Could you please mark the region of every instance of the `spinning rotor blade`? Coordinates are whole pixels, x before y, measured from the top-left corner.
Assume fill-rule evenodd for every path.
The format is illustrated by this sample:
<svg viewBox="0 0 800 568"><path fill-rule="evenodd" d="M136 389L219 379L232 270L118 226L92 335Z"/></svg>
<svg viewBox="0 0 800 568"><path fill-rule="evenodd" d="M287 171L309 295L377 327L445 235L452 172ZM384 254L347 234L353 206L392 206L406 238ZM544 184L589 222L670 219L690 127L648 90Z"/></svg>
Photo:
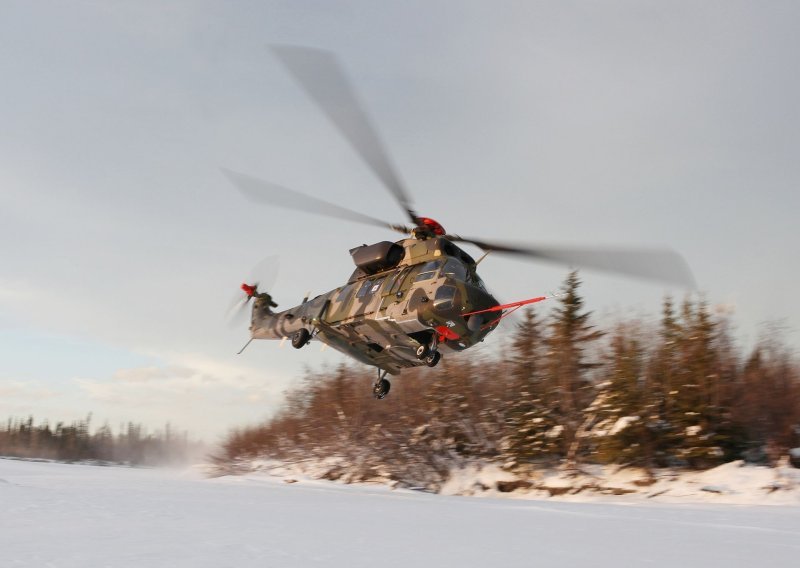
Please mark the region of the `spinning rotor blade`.
<svg viewBox="0 0 800 568"><path fill-rule="evenodd" d="M381 139L355 94L346 75L333 54L322 50L304 47L283 45L273 45L269 47L304 90L392 194L407 214L414 226L419 224L418 218L412 207L410 198L386 151Z"/></svg>
<svg viewBox="0 0 800 568"><path fill-rule="evenodd" d="M276 283L280 266L280 259L279 255L270 255L265 257L261 260L250 270L248 278L248 283L254 284L263 292L268 292L272 293Z"/></svg>
<svg viewBox="0 0 800 568"><path fill-rule="evenodd" d="M570 265L576 268L586 268L619 273L631 276L676 284L689 288L695 288L696 284L692 273L686 261L676 252L666 249L617 249L554 247L524 247L494 243L451 235L446 235L449 240L474 244L484 250L525 256L536 259Z"/></svg>
<svg viewBox="0 0 800 568"><path fill-rule="evenodd" d="M279 268L279 255L271 255L264 258L248 271L247 284L254 287L258 290L264 292L271 292L277 280ZM249 308L251 299L244 290L240 290L233 296L227 311L227 323L229 327L234 328L242 327L248 318Z"/></svg>
<svg viewBox="0 0 800 568"><path fill-rule="evenodd" d="M240 291L233 297L227 310L226 320L227 326L232 329L244 327L244 325L248 318L248 308L250 304L249 298L243 296L243 292Z"/></svg>
<svg viewBox="0 0 800 568"><path fill-rule="evenodd" d="M222 172L246 197L253 201L345 220L353 221L374 226L385 227L402 232L410 232L407 228L399 225L395 225L381 220L299 192L260 179L223 168Z"/></svg>

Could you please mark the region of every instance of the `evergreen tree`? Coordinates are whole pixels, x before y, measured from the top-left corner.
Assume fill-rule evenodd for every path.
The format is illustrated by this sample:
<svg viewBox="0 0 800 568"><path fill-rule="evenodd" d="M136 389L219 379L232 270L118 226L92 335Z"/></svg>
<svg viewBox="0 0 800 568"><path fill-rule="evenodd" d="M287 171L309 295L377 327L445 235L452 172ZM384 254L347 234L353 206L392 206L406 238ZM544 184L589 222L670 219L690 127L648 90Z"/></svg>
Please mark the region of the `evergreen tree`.
<svg viewBox="0 0 800 568"><path fill-rule="evenodd" d="M800 443L800 378L797 367L786 352L773 341L760 341L745 364L738 389L733 419L735 429L743 431L748 449L746 456L749 460L774 463L790 449Z"/></svg>
<svg viewBox="0 0 800 568"><path fill-rule="evenodd" d="M659 335L659 342L649 363L647 373L648 390L651 406L648 421L648 427L654 434L653 457L657 466L672 465L674 458L670 450L677 426L671 420L676 412L677 396L680 392L679 385L679 371L681 366L680 343L684 331L675 313L673 299L667 295L663 301Z"/></svg>
<svg viewBox="0 0 800 568"><path fill-rule="evenodd" d="M555 415L547 402L549 384L542 371L543 342L544 336L539 320L534 309L528 309L524 312L523 321L517 324L511 351L511 380L510 397L505 415L505 433L501 442L502 454L507 467L516 467L526 463L545 461L559 455L558 437L552 434L559 432L559 424Z"/></svg>
<svg viewBox="0 0 800 568"><path fill-rule="evenodd" d="M666 391L662 417L666 427L663 433L661 447L664 465L685 465L700 467L719 463L724 455L721 446L724 440L718 430L723 412L721 404L715 337L715 325L704 302L695 305L687 297L682 306L680 323L675 321L666 312L662 327L663 344L657 364L662 384Z"/></svg>
<svg viewBox="0 0 800 568"><path fill-rule="evenodd" d="M592 430L596 437L597 455L601 462L642 465L649 468L652 464L654 439L653 430L650 426L657 408L656 397L651 396L646 380L646 353L640 341L628 326L619 325L613 335L603 381L600 385L596 411L599 421Z"/></svg>
<svg viewBox="0 0 800 568"><path fill-rule="evenodd" d="M562 287L562 294L551 318L546 344L548 349L545 358L545 381L549 384L544 402L552 413L558 425L544 434L554 443L558 443L562 457L576 453L576 447L572 445L579 428L583 422L583 411L592 400L593 391L588 372L599 364L587 361L587 347L605 334L589 323L591 312L583 311L583 298L577 293L581 283L576 270L568 274ZM571 461L576 455L570 455Z"/></svg>
<svg viewBox="0 0 800 568"><path fill-rule="evenodd" d="M518 390L536 388L540 380L539 368L543 335L536 311L532 308L528 308L523 313L523 320L515 325L516 329L512 341L511 357L513 384Z"/></svg>

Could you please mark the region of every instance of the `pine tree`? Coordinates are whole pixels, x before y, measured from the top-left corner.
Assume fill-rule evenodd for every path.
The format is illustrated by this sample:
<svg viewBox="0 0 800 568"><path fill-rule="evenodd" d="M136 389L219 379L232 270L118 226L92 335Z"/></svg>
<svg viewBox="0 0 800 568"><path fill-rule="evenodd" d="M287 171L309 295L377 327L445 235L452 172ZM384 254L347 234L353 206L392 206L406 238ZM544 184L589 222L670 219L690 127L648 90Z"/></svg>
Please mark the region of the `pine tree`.
<svg viewBox="0 0 800 568"><path fill-rule="evenodd" d="M663 465L688 465L692 467L701 467L721 462L724 455L721 445L725 441L719 430L725 412L722 403L718 358L716 348L716 324L712 319L704 302L700 302L695 306L688 297L682 305L680 321L676 321L666 303L664 317L662 321L662 345L654 365L656 382L663 390L664 396L661 417L664 425L659 446Z"/></svg>
<svg viewBox="0 0 800 568"><path fill-rule="evenodd" d="M596 410L599 421L593 429L596 439L597 457L605 463L633 464L651 467L654 442L653 432L650 427L656 399L649 394L646 381L646 353L641 343L629 327L621 325L615 331L611 343L604 379L601 383Z"/></svg>
<svg viewBox="0 0 800 568"><path fill-rule="evenodd" d="M551 410L558 425L545 434L548 438L560 446L560 454L574 463L578 448L574 443L576 434L583 423L583 411L593 399L593 389L587 373L599 365L587 361L587 347L605 334L589 323L591 312L583 311L583 298L577 293L581 283L576 270L568 274L562 287L562 295L551 319L546 343L548 350L545 357L545 380L550 385L544 401Z"/></svg>
<svg viewBox="0 0 800 568"><path fill-rule="evenodd" d="M790 355L773 340L762 340L755 348L744 366L733 412L734 431L744 432L747 459L774 463L790 449L800 443L800 378L796 361L793 365Z"/></svg>
<svg viewBox="0 0 800 568"><path fill-rule="evenodd" d="M543 344L544 336L535 310L529 309L524 312L523 321L517 324L511 352L511 387L505 415L506 432L501 441L502 454L507 467L517 467L523 464L548 460L558 455L560 450L557 437L551 434L559 432L559 423L551 408L547 403L549 383L545 379L542 371L543 363Z"/></svg>
<svg viewBox="0 0 800 568"><path fill-rule="evenodd" d="M670 449L674 431L678 428L671 421L676 403L676 398L680 391L678 387L680 363L680 340L683 333L683 329L675 313L674 302L670 296L666 296L663 301L658 343L647 367L647 388L650 407L647 424L654 437L652 452L656 465L661 467L671 465L674 460Z"/></svg>
<svg viewBox="0 0 800 568"><path fill-rule="evenodd" d="M512 340L511 356L513 384L518 390L535 388L540 378L539 368L543 335L536 312L533 308L527 308L523 314L523 321L516 324L516 330Z"/></svg>

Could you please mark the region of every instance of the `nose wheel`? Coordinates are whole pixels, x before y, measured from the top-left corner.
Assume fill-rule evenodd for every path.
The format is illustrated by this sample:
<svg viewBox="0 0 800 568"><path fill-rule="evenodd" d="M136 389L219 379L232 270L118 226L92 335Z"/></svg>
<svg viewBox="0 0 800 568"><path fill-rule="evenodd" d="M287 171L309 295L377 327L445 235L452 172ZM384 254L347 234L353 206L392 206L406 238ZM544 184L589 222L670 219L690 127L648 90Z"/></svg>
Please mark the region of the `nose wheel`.
<svg viewBox="0 0 800 568"><path fill-rule="evenodd" d="M373 397L379 400L385 398L388 394L391 387L391 383L385 378L389 371L378 369L378 377L376 381L373 386Z"/></svg>

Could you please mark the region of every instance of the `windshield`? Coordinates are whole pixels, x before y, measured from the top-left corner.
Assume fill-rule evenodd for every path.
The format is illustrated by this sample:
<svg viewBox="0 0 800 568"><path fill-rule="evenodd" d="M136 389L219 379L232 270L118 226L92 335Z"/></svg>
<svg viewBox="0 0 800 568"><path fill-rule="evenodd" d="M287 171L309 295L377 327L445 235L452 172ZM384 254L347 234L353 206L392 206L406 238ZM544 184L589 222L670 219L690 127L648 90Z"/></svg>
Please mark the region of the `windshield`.
<svg viewBox="0 0 800 568"><path fill-rule="evenodd" d="M435 277L438 270L442 263L441 259L435 261L431 261L422 266L414 281L417 282L427 280Z"/></svg>
<svg viewBox="0 0 800 568"><path fill-rule="evenodd" d="M466 280L467 276L467 269L463 262L454 258L449 258L445 264L442 271L444 276L454 278L460 280Z"/></svg>

